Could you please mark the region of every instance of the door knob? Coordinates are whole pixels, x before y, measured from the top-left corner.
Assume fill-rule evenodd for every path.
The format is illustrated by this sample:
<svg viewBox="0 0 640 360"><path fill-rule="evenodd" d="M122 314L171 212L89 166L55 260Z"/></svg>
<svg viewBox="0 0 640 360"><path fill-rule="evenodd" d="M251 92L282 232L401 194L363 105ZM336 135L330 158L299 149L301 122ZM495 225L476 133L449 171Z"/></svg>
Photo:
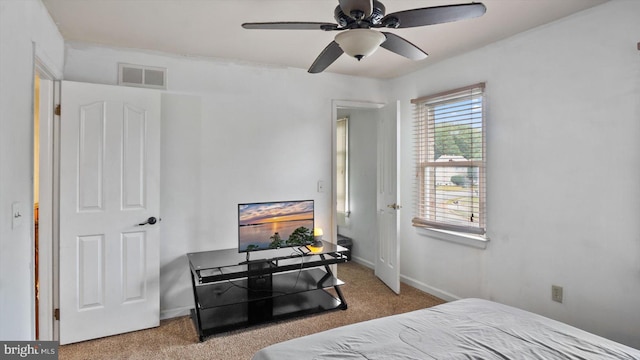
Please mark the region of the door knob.
<svg viewBox="0 0 640 360"><path fill-rule="evenodd" d="M157 223L158 219L154 217L149 217L145 222L137 224L139 226L148 225L146 224L152 225L156 223ZM159 220L161 220L160 218Z"/></svg>
<svg viewBox="0 0 640 360"><path fill-rule="evenodd" d="M402 206L395 203L394 204L388 205L387 206L387 207L395 210L399 210Z"/></svg>

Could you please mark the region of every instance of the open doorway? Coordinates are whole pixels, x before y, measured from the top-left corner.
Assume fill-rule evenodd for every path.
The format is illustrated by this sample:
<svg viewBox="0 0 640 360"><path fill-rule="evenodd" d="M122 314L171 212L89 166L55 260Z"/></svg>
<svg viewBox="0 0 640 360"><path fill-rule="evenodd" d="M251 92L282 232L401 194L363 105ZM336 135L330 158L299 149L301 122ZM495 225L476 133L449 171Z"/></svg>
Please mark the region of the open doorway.
<svg viewBox="0 0 640 360"><path fill-rule="evenodd" d="M338 236L343 236L348 238L352 241L351 258L356 261L371 268L375 266L375 255L377 240L376 212L377 144L377 126L380 110L384 104L363 102L335 101L333 114L334 128L334 167L333 171L334 193L334 233Z"/></svg>
<svg viewBox="0 0 640 360"><path fill-rule="evenodd" d="M398 219L400 206L397 202L400 194L399 183L399 124L400 118L398 102L383 104L360 102L334 101L333 106L333 195L334 233L336 242L339 235L350 237L352 242L352 259L365 265L375 269L375 273L393 292L400 293L400 266L399 262L400 250ZM339 215L337 193L338 161L338 120L345 118L349 118L348 141L348 161L349 167L348 182L348 213L344 212L343 216Z"/></svg>
<svg viewBox="0 0 640 360"><path fill-rule="evenodd" d="M34 172L33 181L34 186L33 191L33 218L34 224L33 228L34 250L34 273L35 311L35 339L40 339L39 334L39 315L40 293L39 288L40 284L39 279L39 158L40 154L39 149L39 142L40 138L39 131L40 114L39 116L40 102L40 76L36 71L34 78L34 120L33 126L34 130L33 149L34 156L33 161L34 164L33 169Z"/></svg>
<svg viewBox="0 0 640 360"><path fill-rule="evenodd" d="M54 78L51 72L36 58L34 72L33 91L33 225L32 223L34 256L34 299L35 339L42 340L55 340L54 327L55 320L53 309L55 305L54 286L55 273L54 268L54 224L53 220L54 212L53 198L54 194L53 166L54 102Z"/></svg>

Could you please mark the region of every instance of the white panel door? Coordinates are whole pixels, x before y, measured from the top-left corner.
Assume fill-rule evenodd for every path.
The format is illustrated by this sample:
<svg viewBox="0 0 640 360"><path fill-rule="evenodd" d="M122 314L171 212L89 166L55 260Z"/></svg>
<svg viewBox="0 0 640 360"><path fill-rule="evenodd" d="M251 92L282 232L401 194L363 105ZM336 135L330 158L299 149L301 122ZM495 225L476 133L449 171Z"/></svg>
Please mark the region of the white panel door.
<svg viewBox="0 0 640 360"><path fill-rule="evenodd" d="M398 178L400 165L399 152L399 107L397 103L391 103L380 110L380 117L378 121L377 170L377 207L378 243L376 255L375 273L390 289L399 294L400 290L400 268L399 264L400 246L398 239L398 215L400 207L398 203L399 191L399 182Z"/></svg>
<svg viewBox="0 0 640 360"><path fill-rule="evenodd" d="M160 93L152 90L64 81L62 85L60 140L60 277L60 343L65 344L152 327L159 326L159 223L140 225L152 217L159 218L160 132Z"/></svg>

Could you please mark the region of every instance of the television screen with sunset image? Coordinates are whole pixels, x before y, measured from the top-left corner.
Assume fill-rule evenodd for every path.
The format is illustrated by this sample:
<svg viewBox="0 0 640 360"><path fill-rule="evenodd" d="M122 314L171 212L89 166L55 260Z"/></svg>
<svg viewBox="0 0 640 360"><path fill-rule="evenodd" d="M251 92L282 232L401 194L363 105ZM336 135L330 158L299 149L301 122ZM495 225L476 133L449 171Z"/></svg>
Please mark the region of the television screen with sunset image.
<svg viewBox="0 0 640 360"><path fill-rule="evenodd" d="M314 200L304 200L300 201L285 201L238 204L239 239L238 248L239 252L246 252L296 246L303 246L313 242L314 217Z"/></svg>

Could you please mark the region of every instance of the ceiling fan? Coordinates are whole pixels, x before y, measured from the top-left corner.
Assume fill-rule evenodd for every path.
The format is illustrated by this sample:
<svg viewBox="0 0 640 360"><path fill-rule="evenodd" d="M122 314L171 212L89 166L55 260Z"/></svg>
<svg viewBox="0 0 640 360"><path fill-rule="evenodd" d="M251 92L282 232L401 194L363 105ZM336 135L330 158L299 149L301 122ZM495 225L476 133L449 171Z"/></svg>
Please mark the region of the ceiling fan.
<svg viewBox="0 0 640 360"><path fill-rule="evenodd" d="M318 73L323 71L339 57L345 53L359 60L372 54L379 46L412 60L421 60L426 58L428 54L410 42L395 34L388 32L371 30L375 28L407 28L438 24L482 16L486 11L486 7L481 3L459 4L420 8L385 14L385 7L379 0L339 0L339 5L335 8L334 15L337 24L320 22L273 22L245 23L241 26L246 29L308 30L341 31L335 38L319 55L309 69L308 73Z"/></svg>

